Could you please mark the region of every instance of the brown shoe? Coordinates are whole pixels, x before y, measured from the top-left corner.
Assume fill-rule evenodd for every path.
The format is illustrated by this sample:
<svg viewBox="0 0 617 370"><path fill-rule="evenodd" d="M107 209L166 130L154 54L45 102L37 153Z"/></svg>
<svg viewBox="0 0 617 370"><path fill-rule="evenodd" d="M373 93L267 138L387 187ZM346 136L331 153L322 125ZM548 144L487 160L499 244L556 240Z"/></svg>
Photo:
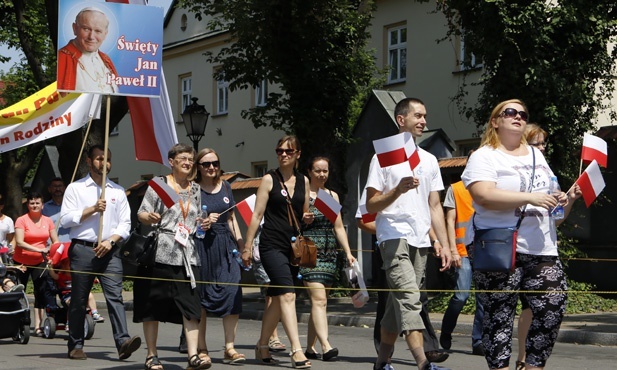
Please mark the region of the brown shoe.
<svg viewBox="0 0 617 370"><path fill-rule="evenodd" d="M82 348L75 348L69 352L68 356L70 359L79 360L85 360L88 358L87 357Z"/></svg>
<svg viewBox="0 0 617 370"><path fill-rule="evenodd" d="M141 339L139 336L135 336L131 338L126 340L121 346L119 350L119 359L122 360L129 358L133 352L135 352L140 347L141 343Z"/></svg>

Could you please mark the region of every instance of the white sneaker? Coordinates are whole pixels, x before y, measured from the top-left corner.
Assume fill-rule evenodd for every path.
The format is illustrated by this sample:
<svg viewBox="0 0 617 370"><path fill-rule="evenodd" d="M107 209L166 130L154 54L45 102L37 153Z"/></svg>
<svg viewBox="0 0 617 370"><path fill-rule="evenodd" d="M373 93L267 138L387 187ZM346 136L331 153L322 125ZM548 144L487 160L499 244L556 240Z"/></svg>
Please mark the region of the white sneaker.
<svg viewBox="0 0 617 370"><path fill-rule="evenodd" d="M104 316L103 318L98 312L94 314L93 313L92 317L95 322L99 323L103 323L105 320Z"/></svg>

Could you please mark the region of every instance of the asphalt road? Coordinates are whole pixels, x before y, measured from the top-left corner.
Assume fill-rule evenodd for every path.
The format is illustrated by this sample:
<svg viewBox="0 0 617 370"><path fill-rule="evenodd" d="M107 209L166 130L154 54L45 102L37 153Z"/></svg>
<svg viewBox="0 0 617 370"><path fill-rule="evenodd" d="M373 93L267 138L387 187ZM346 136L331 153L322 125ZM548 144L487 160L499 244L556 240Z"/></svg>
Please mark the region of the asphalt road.
<svg viewBox="0 0 617 370"><path fill-rule="evenodd" d="M56 338L50 339L31 337L29 343L25 345L12 342L9 338L0 339L0 369L69 369L73 368L88 369L143 369L146 351L145 344L127 360L119 361L113 341L110 323L97 324L93 338L86 342L85 350L89 360L83 361L67 359L66 332L58 332ZM313 369L371 369L375 356L372 339L372 328L330 326L330 342L339 349L341 354L337 362L313 361ZM615 369L615 355L617 347L611 346L599 346L557 343L546 369ZM186 355L178 354L177 349L180 326L171 324L161 324L159 332L159 356L166 370L185 369L187 362ZM455 370L487 369L484 358L470 355L470 339L467 335L454 336L451 357L441 365ZM246 369L270 369L273 367L258 365L254 359L254 347L259 335L260 321L241 320L239 324L236 345L237 350L247 355ZM208 321L208 344L213 361L213 369L232 368L222 363L224 341L221 319L211 317ZM393 362L394 369L417 369L408 350L404 349L404 341L399 339ZM279 368L292 368L287 353L280 353L274 356L282 361ZM142 335L142 326L131 322L129 326L131 335ZM300 324L301 341L305 344L307 328L306 324ZM280 325L279 332L284 343L289 344ZM133 312L127 312L130 321ZM105 318L108 312L101 310Z"/></svg>

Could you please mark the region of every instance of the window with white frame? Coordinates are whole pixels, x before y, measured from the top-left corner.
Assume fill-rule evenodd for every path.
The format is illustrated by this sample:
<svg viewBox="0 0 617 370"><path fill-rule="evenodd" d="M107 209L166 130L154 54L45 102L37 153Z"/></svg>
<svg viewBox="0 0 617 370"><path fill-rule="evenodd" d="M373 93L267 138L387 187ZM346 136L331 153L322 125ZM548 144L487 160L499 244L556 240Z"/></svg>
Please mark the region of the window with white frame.
<svg viewBox="0 0 617 370"><path fill-rule="evenodd" d="M388 83L392 83L401 82L406 80L406 59L407 49L406 45L407 35L407 29L405 25L403 26L393 27L387 29L388 51L388 65L390 69L388 76Z"/></svg>
<svg viewBox="0 0 617 370"><path fill-rule="evenodd" d="M260 83L255 89L255 106L265 106L268 92L267 89L267 80L263 78Z"/></svg>
<svg viewBox="0 0 617 370"><path fill-rule="evenodd" d="M478 60L475 55L471 52L465 46L465 42L463 36L460 36L460 42L459 63L459 67L461 71L469 70L478 68L482 67L481 60Z"/></svg>
<svg viewBox="0 0 617 370"><path fill-rule="evenodd" d="M228 83L225 79L224 75L221 75L217 81L217 91L216 95L217 99L217 114L224 114L228 113L228 96L229 92Z"/></svg>
<svg viewBox="0 0 617 370"><path fill-rule="evenodd" d="M180 112L184 112L185 108L193 102L191 101L192 95L192 81L191 76L184 76L186 77L181 77L181 98L182 104Z"/></svg>
<svg viewBox="0 0 617 370"><path fill-rule="evenodd" d="M268 170L267 161L263 161L259 162L253 162L251 163L252 171L252 176L255 177L262 177L266 174Z"/></svg>

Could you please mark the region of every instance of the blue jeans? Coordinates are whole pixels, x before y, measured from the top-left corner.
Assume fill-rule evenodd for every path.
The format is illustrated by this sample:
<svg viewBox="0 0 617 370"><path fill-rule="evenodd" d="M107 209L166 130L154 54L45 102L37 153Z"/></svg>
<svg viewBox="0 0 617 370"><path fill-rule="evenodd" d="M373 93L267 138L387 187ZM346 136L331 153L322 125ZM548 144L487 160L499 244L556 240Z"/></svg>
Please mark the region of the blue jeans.
<svg viewBox="0 0 617 370"><path fill-rule="evenodd" d="M459 316L469 297L472 278L472 273L470 261L468 257L461 257L461 267L457 268L455 272L456 276L455 292L450 301L443 317L441 329L442 333L447 335L451 335L455 328Z"/></svg>

